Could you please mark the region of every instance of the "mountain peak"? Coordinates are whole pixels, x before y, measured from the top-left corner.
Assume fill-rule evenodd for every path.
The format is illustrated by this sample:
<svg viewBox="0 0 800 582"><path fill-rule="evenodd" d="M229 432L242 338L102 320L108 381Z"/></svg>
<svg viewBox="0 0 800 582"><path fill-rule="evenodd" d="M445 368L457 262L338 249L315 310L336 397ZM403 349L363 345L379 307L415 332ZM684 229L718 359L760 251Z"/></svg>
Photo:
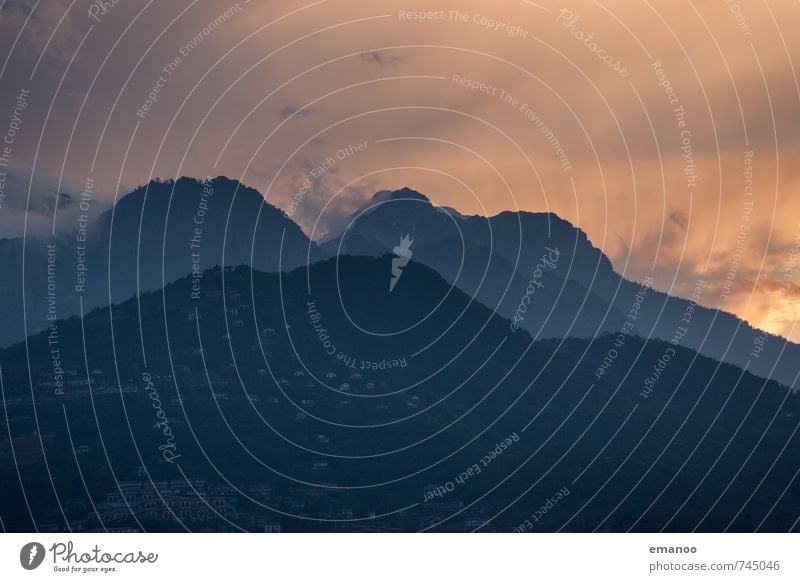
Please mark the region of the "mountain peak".
<svg viewBox="0 0 800 582"><path fill-rule="evenodd" d="M175 187L176 189L197 187L207 183L211 184L215 187L224 187L231 190L239 187L243 189L250 189L249 187L238 180L222 175L215 176L217 177L210 176L204 179L190 176L181 176L177 178L164 178L156 177L150 180L148 184L142 186L138 189L148 188L152 188L160 186Z"/></svg>
<svg viewBox="0 0 800 582"><path fill-rule="evenodd" d="M428 197L421 193L408 187L404 187L400 189L392 191L388 190L383 190L374 194L371 200L372 203L399 200L416 200L428 203L429 205L431 203Z"/></svg>

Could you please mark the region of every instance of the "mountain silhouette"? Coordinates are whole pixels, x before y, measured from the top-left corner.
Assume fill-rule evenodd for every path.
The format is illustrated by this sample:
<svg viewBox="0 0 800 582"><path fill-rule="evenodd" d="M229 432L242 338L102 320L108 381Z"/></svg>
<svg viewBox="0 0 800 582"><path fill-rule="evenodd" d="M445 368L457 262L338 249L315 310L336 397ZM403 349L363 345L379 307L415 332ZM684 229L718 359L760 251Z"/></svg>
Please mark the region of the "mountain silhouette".
<svg viewBox="0 0 800 582"><path fill-rule="evenodd" d="M79 230L48 239L33 236L0 241L0 263L4 272L2 290L5 300L0 308L5 324L0 332L0 345L7 345L47 326L50 310L59 317L66 317L114 302L120 302L138 293L155 290L178 278L194 272L198 275L211 267L225 265L249 265L264 271L293 268L321 258L321 252L283 212L265 201L258 191L223 176L204 181L188 178L171 181L153 181L123 197L96 221L85 225Z"/></svg>
<svg viewBox="0 0 800 582"><path fill-rule="evenodd" d="M797 445L798 396L781 385L666 342L631 336L619 347L614 336L536 340L420 262L410 261L393 291L389 289L392 255L374 258L342 255L287 272L264 273L245 267L205 270L198 296L191 275L130 300L58 322L59 362L65 382L59 394L53 375L52 336L45 331L0 353L11 440L0 441L0 462L21 465L20 478L3 481L0 510L7 531L26 531L35 524L50 524L55 530L116 528L155 531L258 529L277 520L284 531L513 531L528 522L535 531L723 531L786 531L797 518ZM183 474L195 488L179 494ZM21 486L34 502L28 512ZM533 515L554 498L545 514Z"/></svg>
<svg viewBox="0 0 800 582"><path fill-rule="evenodd" d="M206 269L221 265L248 265L262 271L288 270L338 254L379 257L392 251L405 235L413 239L411 261L431 266L453 285L538 338L594 337L600 334L618 334L626 324L626 317L638 306L630 333L670 341L678 337L680 345L794 387L799 370L800 346L757 329L729 313L696 304L649 288L640 305L642 284L624 279L582 230L551 213L505 212L489 217L463 215L452 209L434 206L426 196L410 188L379 192L353 214L347 228L319 247L282 211L264 201L257 191L222 176L206 182L190 178L152 182L127 195L86 229L53 238L0 239L0 264L7 275L1 284L5 299L0 308L5 324L0 331L0 345L8 345L46 327L52 318L68 317L157 288L193 272L197 281ZM541 260L555 249L560 260L541 265Z"/></svg>
<svg viewBox="0 0 800 582"><path fill-rule="evenodd" d="M670 341L678 337L681 346L692 348L702 354L744 368L764 378L773 378L790 387L795 386L800 368L800 346L785 339L757 329L730 313L697 305L690 300L649 289L640 305L637 297L644 283L627 280L615 271L609 258L591 243L585 232L552 213L504 212L490 217L462 215L433 205L427 197L407 187L393 192L381 191L352 215L348 227L321 246L331 254L344 253L377 256L388 253L401 237L409 233L415 241L415 258L437 270L450 282L510 319L516 314L541 257L557 248L561 258L555 267L544 269L532 307L519 325L537 337L593 337L598 334L620 332L627 315L636 309L635 334ZM701 305L709 292L701 287L698 293Z"/></svg>

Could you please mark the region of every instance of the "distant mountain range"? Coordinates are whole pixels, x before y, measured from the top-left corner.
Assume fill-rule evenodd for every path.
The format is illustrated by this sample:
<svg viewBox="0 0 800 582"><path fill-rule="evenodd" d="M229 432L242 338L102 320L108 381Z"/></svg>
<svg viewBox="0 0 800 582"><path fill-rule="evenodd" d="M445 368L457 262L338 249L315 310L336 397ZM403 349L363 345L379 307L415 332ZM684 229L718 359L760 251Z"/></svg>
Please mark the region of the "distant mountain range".
<svg viewBox="0 0 800 582"><path fill-rule="evenodd" d="M116 205L84 229L49 240L36 237L0 240L0 267L6 275L0 285L5 301L0 304L0 314L6 324L0 330L0 346L8 345L48 326L48 317L66 317L117 302L142 292L155 290L190 273L200 274L213 266L246 265L265 272L285 271L338 254L373 256L389 255L404 235L411 236L413 259L434 269L452 284L538 338L593 337L607 333L617 335L623 329L637 335L670 341L794 388L800 368L800 346L754 328L733 315L650 289L642 294L642 283L627 280L615 272L609 259L591 243L584 232L552 213L506 212L490 217L461 215L454 209L434 206L426 196L411 189L379 192L351 216L346 232L336 233L319 247L283 212L265 201L259 192L228 178L220 177L205 182L189 178L152 182L121 198ZM541 260L551 254L557 261ZM703 288L697 288L701 304Z"/></svg>
<svg viewBox="0 0 800 582"><path fill-rule="evenodd" d="M79 230L50 239L35 237L0 240L0 266L4 274L0 287L4 300L0 305L0 317L5 322L0 331L0 345L8 345L46 327L52 312L58 318L79 314L82 306L84 314L93 308L120 302L139 293L158 289L182 276L222 265L248 265L263 271L291 269L322 257L315 244L280 210L265 202L259 192L223 176L206 182L185 177L175 181L154 181L122 197L113 208Z"/></svg>
<svg viewBox="0 0 800 582"><path fill-rule="evenodd" d="M603 333L618 334L628 322L633 324L636 335L676 342L709 357L736 365L765 378L773 378L791 387L795 387L800 369L800 346L780 337L756 329L730 313L696 305L704 299L702 283L698 284L694 300L674 297L650 288L642 294L643 282L629 281L615 272L609 259L591 243L584 232L552 213L506 212L490 217L461 215L451 209L434 206L425 195L407 188L392 192L382 191L351 216L350 227L324 243L321 248L333 254L339 253L377 256L391 252L401 237L409 233L414 240L414 259L432 267L450 282L507 318L513 319L532 280L535 293L520 325L536 337L552 338L571 337L591 338ZM556 265L549 264L539 269L541 277L535 276L542 257L551 255L550 249L557 249L561 256Z"/></svg>

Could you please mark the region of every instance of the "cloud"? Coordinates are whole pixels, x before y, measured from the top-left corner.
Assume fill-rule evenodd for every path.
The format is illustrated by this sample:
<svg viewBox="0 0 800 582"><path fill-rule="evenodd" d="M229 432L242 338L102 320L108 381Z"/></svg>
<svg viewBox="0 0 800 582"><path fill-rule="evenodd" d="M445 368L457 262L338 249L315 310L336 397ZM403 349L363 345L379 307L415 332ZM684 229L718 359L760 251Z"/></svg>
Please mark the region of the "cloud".
<svg viewBox="0 0 800 582"><path fill-rule="evenodd" d="M0 45L9 50L20 29L24 27L15 50L20 51L37 60L43 51L47 51L44 56L53 58L60 62L71 58L80 41L80 36L73 23L72 16L65 13L69 5L59 0L41 0L37 3L33 0L15 0L5 3L0 11L0 36L5 42L0 41Z"/></svg>
<svg viewBox="0 0 800 582"><path fill-rule="evenodd" d="M301 108L294 106L289 105L281 109L280 114L281 118L285 119L292 116L299 117L308 117L312 115L316 110L312 107L307 107Z"/></svg>
<svg viewBox="0 0 800 582"><path fill-rule="evenodd" d="M671 223L675 225L683 231L687 230L688 224L688 218L684 212L673 210L670 213L668 218Z"/></svg>
<svg viewBox="0 0 800 582"><path fill-rule="evenodd" d="M0 23L8 21L14 21L19 22L31 15L32 9L30 5L22 1L8 0L0 8Z"/></svg>
<svg viewBox="0 0 800 582"><path fill-rule="evenodd" d="M380 65L389 64L397 64L403 62L403 60L398 54L386 55L380 51L371 51L359 54L359 58L367 63Z"/></svg>
<svg viewBox="0 0 800 582"><path fill-rule="evenodd" d="M57 232L71 232L76 228L78 217L83 214L78 205L81 188L73 184L62 184L60 191L57 178L42 172L37 172L30 186L30 198L29 195L30 169L8 171L3 186L3 197L0 206L0 232L3 238L12 238L22 236L25 231L25 224L27 220L27 234L46 236L52 232L55 208L58 203L55 228ZM102 203L92 204L88 216L95 217L106 207Z"/></svg>
<svg viewBox="0 0 800 582"><path fill-rule="evenodd" d="M382 182L376 178L367 178L352 184L343 174L340 164L345 164L344 160L336 160L332 166L326 163L324 172L318 171L322 162L314 163L301 159L295 159L282 169L281 174L276 180L268 194L262 191L269 203L282 209L308 234L316 240L323 240L332 233L338 233L347 226L351 214L363 205L374 193L382 188ZM251 184L262 184L273 177L280 167L271 166L259 170L253 169L245 180ZM312 158L319 160L336 159L329 154L330 146L323 139L314 144L314 151L319 153Z"/></svg>

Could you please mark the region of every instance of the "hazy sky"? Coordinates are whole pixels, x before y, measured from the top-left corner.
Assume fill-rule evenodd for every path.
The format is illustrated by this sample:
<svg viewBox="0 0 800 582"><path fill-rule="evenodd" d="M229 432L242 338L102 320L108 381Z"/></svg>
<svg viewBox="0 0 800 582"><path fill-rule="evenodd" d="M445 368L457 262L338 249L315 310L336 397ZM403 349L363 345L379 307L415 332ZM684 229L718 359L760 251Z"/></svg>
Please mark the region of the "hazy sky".
<svg viewBox="0 0 800 582"><path fill-rule="evenodd" d="M95 213L150 177L229 175L261 190L270 202L285 208L306 179L310 188L293 217L308 231L324 207L317 238L375 191L408 185L461 212L493 214L506 209L552 211L582 228L629 279L654 274L658 288L688 297L699 278L711 283L700 302L732 311L758 326L800 340L796 259L800 254L799 146L800 110L797 64L800 54L800 3L793 1L668 0L440 2L325 0L315 2L199 0L120 0L114 5L78 0L0 0L0 134L14 133L0 199L0 237L50 230L56 191L79 194L91 178ZM75 228L75 204L57 215L56 229Z"/></svg>

